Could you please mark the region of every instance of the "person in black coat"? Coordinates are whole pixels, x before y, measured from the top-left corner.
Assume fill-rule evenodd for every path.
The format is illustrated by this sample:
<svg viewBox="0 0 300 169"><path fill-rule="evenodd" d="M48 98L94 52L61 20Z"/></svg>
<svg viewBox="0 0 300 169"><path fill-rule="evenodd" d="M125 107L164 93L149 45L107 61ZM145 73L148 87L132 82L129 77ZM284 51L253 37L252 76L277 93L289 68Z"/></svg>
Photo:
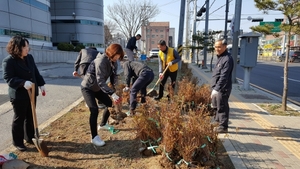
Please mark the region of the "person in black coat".
<svg viewBox="0 0 300 169"><path fill-rule="evenodd" d="M45 96L45 82L43 78L40 74L37 68L32 55L28 54L29 50L29 44L28 40L20 36L15 36L7 43L6 49L9 54L2 62L3 73L3 77L9 87L8 92L10 99L10 101L13 107L14 115L12 125L12 134L13 144L18 150L22 151L26 151L26 147L24 144L23 138L28 143L33 144L32 139L34 136L34 132L33 119L30 98L27 90L35 90L36 96L38 96L38 85L41 91ZM32 83L35 83L35 89L32 89Z"/></svg>
<svg viewBox="0 0 300 169"><path fill-rule="evenodd" d="M127 56L129 61L133 61L134 59L134 54L133 50L136 50L137 53L137 50L136 41L140 39L142 37L140 36L142 35L138 34L135 36L130 38L126 46L125 51L125 52Z"/></svg>
<svg viewBox="0 0 300 169"><path fill-rule="evenodd" d="M231 78L234 64L233 59L227 50L227 44L225 40L224 39L220 39L215 42L215 46L214 47L217 54L217 59L212 75L212 83L211 81L212 92L211 94L212 104L216 111L216 113L214 121L218 123L219 126L214 129L217 133L228 133L229 111L230 110L228 102L232 87L232 82Z"/></svg>

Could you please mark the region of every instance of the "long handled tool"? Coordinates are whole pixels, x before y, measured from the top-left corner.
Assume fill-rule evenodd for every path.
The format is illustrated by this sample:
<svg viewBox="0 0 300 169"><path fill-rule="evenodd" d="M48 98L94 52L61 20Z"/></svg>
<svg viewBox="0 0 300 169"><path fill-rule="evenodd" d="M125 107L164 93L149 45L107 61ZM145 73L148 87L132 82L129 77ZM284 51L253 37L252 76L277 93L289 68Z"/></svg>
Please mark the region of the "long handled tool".
<svg viewBox="0 0 300 169"><path fill-rule="evenodd" d="M158 93L155 91L155 87L161 82L161 78L159 76L159 78L155 84L152 89L150 89L147 93L147 95L153 95L153 93ZM165 73L168 69L169 67L169 64L165 69L162 74L163 77Z"/></svg>
<svg viewBox="0 0 300 169"><path fill-rule="evenodd" d="M37 119L36 114L35 97L35 85L33 82L31 92L29 89L28 92L30 98L32 113L34 126L35 132L35 138L32 138L32 140L34 144L39 152L43 157L47 157L49 152L49 151L45 143L45 142L42 141L44 140L39 138L39 133Z"/></svg>

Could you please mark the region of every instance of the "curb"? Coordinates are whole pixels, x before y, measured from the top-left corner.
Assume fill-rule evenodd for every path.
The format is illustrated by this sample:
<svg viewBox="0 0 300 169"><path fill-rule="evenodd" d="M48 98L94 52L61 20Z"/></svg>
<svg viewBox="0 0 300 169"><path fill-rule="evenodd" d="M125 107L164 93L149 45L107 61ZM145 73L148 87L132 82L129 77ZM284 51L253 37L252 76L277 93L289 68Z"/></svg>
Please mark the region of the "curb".
<svg viewBox="0 0 300 169"><path fill-rule="evenodd" d="M82 96L81 98L80 98L70 105L65 108L61 111L55 115L53 116L49 119L38 126L40 131L44 129L48 126L53 122L55 121L67 113L73 108L75 107L84 100ZM16 151L16 148L12 145L9 146L9 147L0 152L0 154L6 154L12 151Z"/></svg>

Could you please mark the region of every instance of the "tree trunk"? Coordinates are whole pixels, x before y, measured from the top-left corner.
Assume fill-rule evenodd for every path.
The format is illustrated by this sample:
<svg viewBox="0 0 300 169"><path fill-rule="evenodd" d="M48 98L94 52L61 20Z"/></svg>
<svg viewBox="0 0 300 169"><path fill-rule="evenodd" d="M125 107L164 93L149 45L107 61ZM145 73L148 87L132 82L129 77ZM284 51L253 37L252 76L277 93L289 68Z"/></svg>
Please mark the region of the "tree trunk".
<svg viewBox="0 0 300 169"><path fill-rule="evenodd" d="M210 72L212 72L212 65L214 53L212 50L212 55L210 63Z"/></svg>
<svg viewBox="0 0 300 169"><path fill-rule="evenodd" d="M287 110L287 100L288 84L288 66L290 51L290 44L291 34L291 30L289 30L288 35L288 39L286 47L286 52L284 68L284 76L283 87L282 104L282 110L285 111Z"/></svg>

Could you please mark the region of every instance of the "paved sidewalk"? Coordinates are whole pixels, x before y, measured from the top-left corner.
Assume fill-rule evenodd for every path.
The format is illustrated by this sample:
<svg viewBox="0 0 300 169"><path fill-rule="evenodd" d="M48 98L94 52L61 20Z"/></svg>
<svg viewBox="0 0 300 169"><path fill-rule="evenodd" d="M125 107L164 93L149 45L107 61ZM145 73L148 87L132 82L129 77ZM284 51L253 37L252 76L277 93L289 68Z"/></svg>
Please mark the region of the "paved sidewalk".
<svg viewBox="0 0 300 169"><path fill-rule="evenodd" d="M251 90L244 90L243 85L238 83L233 85L230 101L229 134L219 134L219 137L222 141L236 169L300 169L300 117L276 116L270 115L259 107L258 104L265 103L281 103L281 98L277 98L257 89L251 87ZM199 81L203 83L210 83L211 73L208 69L202 69L194 64L190 64L189 66L192 70L193 74L198 77ZM294 108L300 111L300 108L294 105L288 104Z"/></svg>

